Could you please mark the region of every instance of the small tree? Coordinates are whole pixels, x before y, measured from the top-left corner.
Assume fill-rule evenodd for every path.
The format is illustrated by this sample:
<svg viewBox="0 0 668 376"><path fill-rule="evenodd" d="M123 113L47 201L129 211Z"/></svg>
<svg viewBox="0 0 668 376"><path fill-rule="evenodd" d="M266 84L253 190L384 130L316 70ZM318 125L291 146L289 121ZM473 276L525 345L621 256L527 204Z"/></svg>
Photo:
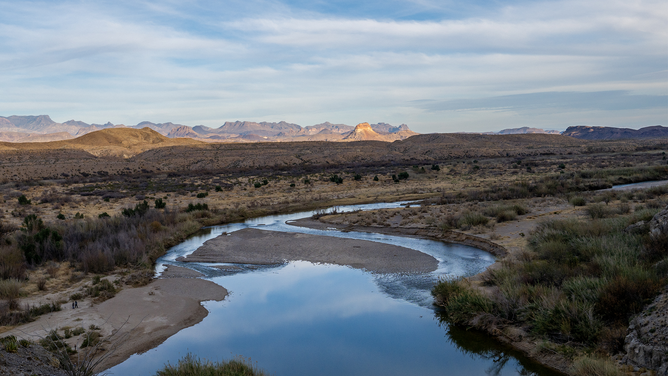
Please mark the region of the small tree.
<svg viewBox="0 0 668 376"><path fill-rule="evenodd" d="M18 199L18 203L21 205L29 205L31 204L31 200L27 199L27 198L25 195L21 195Z"/></svg>

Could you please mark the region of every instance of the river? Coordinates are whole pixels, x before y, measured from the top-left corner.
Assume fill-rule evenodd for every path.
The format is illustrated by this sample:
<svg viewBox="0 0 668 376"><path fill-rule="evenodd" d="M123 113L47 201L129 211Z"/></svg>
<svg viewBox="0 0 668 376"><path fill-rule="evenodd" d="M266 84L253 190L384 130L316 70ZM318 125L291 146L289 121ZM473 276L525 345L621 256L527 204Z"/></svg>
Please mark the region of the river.
<svg viewBox="0 0 668 376"><path fill-rule="evenodd" d="M502 346L486 335L453 327L441 321L432 304L430 289L441 276L466 276L479 273L494 262L494 257L486 252L466 246L419 239L364 233L316 230L291 226L285 222L310 216L311 212L254 218L245 222L207 228L171 249L156 264L156 274L162 273L166 264L191 268L205 274L206 278L228 289L231 295L223 301L202 303L210 313L202 322L181 331L150 351L133 356L108 371L116 375L152 375L167 362L174 363L189 352L210 360L219 360L242 356L273 375L516 375L532 375L551 376L555 373ZM176 262L177 258L191 253L208 239L244 228L260 228L264 230L296 232L368 240L404 246L430 254L440 262L436 272L415 275L371 273L343 266L316 264L300 261L271 266L231 265L227 268L214 268L224 264L197 264ZM388 203L338 207L338 211L365 210L400 206L405 203Z"/></svg>

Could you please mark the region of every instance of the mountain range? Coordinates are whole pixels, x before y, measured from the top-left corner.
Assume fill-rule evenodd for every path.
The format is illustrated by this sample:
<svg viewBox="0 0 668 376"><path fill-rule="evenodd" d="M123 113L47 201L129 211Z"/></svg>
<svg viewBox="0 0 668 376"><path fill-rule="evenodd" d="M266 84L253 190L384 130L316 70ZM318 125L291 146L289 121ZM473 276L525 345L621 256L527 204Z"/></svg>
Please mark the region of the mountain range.
<svg viewBox="0 0 668 376"><path fill-rule="evenodd" d="M54 122L47 114L37 116L16 116L0 117L0 141L13 142L37 142L67 140L99 130L113 128L127 128L138 129L149 128L164 136L171 138L190 138L202 141L213 142L247 142L270 141L337 141L356 140L356 138L345 138L355 131L355 126L340 124L324 123L303 127L297 124L283 122L257 122L245 121L225 122L220 128L212 128L201 125L192 127L171 122L163 123L155 123L144 121L132 126L107 122L106 124L89 124L79 121L72 120L61 123ZM395 126L385 123L370 124L364 122L375 134L371 138L382 141L393 141L407 138L418 133L411 131L406 124Z"/></svg>
<svg viewBox="0 0 668 376"><path fill-rule="evenodd" d="M297 124L285 122L259 122L243 121L225 122L222 126L215 128L199 125L192 127L171 122L159 123L144 121L132 126L108 122L104 124L88 124L81 121L71 120L61 123L54 122L48 115L30 116L0 116L0 141L9 142L40 142L68 140L96 131L113 128L123 128L138 129L149 128L160 134L169 138L187 138L208 142L230 142L347 141L374 140L390 142L405 139L419 133L414 132L405 124L395 126L385 123L361 123L356 126L326 122L303 127ZM478 134L495 135L538 134L557 134L587 140L639 139L668 137L668 127L658 125L638 129L592 126L570 126L565 132L528 127L506 129L496 132L484 132Z"/></svg>

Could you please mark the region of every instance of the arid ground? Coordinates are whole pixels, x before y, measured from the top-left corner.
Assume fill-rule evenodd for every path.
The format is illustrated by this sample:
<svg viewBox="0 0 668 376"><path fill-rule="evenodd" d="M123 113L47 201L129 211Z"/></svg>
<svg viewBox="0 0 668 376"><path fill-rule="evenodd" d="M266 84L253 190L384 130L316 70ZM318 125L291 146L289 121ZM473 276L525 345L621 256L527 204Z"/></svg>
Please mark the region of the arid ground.
<svg viewBox="0 0 668 376"><path fill-rule="evenodd" d="M149 335L132 335L103 366L116 364L135 352L153 347L180 329L200 321L207 312L198 302L224 299L226 291L185 270L169 270L160 280L152 280L152 264L166 250L203 226L231 222L269 214L312 210L346 204L416 200L405 208L346 214L318 215L320 221L332 226L441 237L445 241L477 241L499 251L498 256L515 257L527 248L527 238L542 221L558 218L588 218L590 208L605 208L608 217L667 205L667 192L656 188L631 195L608 190L612 185L668 179L668 139L603 142L578 140L556 135L422 135L391 143L367 141L344 143L321 142L233 144L166 143L155 135L138 133L125 146L110 134L87 141L0 146L0 242L0 270L4 281L17 281L3 292L1 331L18 336L45 328L57 329L62 336L81 326L86 333L98 332L109 343L129 312L134 318L123 326ZM289 252L294 239L284 235L275 260L237 250L233 238L227 241L236 261L270 263L286 257L347 265L374 270L399 270L404 263L335 253L335 248L318 255ZM433 268L429 261L410 256L408 251L380 246L378 252L401 254L419 270ZM558 369L569 370L569 358L561 356L556 359L536 357ZM72 347L81 348L85 333L64 339ZM161 306L183 306L178 314L165 314ZM204 248L191 257L207 257ZM72 311L71 304L76 299L80 309ZM30 312L29 307L48 307ZM130 304L134 312L122 310Z"/></svg>

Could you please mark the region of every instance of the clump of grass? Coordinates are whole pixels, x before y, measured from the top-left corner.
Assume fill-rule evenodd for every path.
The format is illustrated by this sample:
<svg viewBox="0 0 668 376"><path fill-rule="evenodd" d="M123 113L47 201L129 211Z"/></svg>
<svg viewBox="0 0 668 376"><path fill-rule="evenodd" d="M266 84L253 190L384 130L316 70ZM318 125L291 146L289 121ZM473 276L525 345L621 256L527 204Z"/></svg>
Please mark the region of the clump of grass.
<svg viewBox="0 0 668 376"><path fill-rule="evenodd" d="M569 201L569 203L575 207L580 206L585 206L586 204L587 203L585 198L581 196L573 196Z"/></svg>
<svg viewBox="0 0 668 376"><path fill-rule="evenodd" d="M90 347L94 346L100 342L100 340L101 336L99 332L93 331L89 331L89 332L85 334L84 339L81 345L81 348Z"/></svg>
<svg viewBox="0 0 668 376"><path fill-rule="evenodd" d="M489 218L480 213L468 211L468 212L463 213L458 222L458 227L466 229L476 226L483 226L488 224Z"/></svg>
<svg viewBox="0 0 668 376"><path fill-rule="evenodd" d="M586 211L589 216L593 219L598 219L605 218L609 216L611 212L605 205L601 204L592 204L587 206Z"/></svg>
<svg viewBox="0 0 668 376"><path fill-rule="evenodd" d="M157 371L156 376L262 376L267 374L263 371L255 367L248 361L241 357L228 361L215 362L203 361L199 358L191 354L187 354L184 358L180 359L176 366L168 364L161 370Z"/></svg>
<svg viewBox="0 0 668 376"><path fill-rule="evenodd" d="M612 361L585 356L580 358L576 359L571 370L575 376L622 376L625 374L619 370Z"/></svg>
<svg viewBox="0 0 668 376"><path fill-rule="evenodd" d="M492 313L495 309L494 303L476 290L471 289L464 285L460 280L454 279L443 279L432 289L432 294L435 298L437 304L444 308L444 313L447 318L453 322L459 324L465 324L476 315L482 313Z"/></svg>
<svg viewBox="0 0 668 376"><path fill-rule="evenodd" d="M18 280L14 279L8 279L6 280L0 280L0 298L8 300L10 310L11 309L18 309L18 299L20 295L20 290L22 286L22 282Z"/></svg>
<svg viewBox="0 0 668 376"><path fill-rule="evenodd" d="M18 350L19 344L15 336L12 335L1 338L0 340L6 351L12 353L16 353Z"/></svg>

